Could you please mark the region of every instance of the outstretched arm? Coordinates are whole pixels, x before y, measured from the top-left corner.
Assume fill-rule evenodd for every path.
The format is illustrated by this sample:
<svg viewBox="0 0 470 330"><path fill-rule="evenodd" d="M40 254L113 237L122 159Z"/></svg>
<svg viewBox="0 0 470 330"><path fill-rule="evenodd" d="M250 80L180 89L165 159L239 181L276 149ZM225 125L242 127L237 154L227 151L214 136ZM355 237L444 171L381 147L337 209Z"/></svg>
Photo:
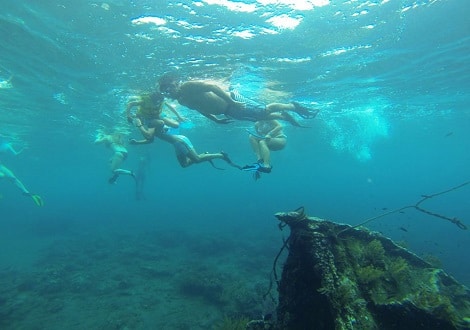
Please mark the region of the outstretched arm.
<svg viewBox="0 0 470 330"><path fill-rule="evenodd" d="M8 143L7 145L7 149L14 155L16 156L16 155L20 154L23 150L25 148L22 148L18 151L15 150L11 144L12 143Z"/></svg>
<svg viewBox="0 0 470 330"><path fill-rule="evenodd" d="M153 138L151 139L147 139L139 140L133 139L129 139L129 144L134 145L148 144L152 143L154 139Z"/></svg>
<svg viewBox="0 0 470 330"><path fill-rule="evenodd" d="M12 153L12 154L16 156L22 152L24 148L20 148L22 149L18 151L17 152L14 148L11 143L7 141L3 141L3 140L0 136L0 152L8 151Z"/></svg>
<svg viewBox="0 0 470 330"><path fill-rule="evenodd" d="M97 133L97 134L94 141L95 144L107 143L110 142L110 136L102 133L100 132L101 133Z"/></svg>

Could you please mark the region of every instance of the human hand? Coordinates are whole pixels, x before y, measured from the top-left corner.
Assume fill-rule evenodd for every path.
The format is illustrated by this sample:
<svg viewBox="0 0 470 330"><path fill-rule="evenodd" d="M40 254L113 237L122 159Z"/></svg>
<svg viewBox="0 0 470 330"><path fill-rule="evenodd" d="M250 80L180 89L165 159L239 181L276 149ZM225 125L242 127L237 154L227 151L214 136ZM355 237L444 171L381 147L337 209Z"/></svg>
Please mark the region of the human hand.
<svg viewBox="0 0 470 330"><path fill-rule="evenodd" d="M134 126L138 127L142 126L142 122L141 121L139 118L135 118L133 121Z"/></svg>
<svg viewBox="0 0 470 330"><path fill-rule="evenodd" d="M94 143L97 144L103 142L103 135L100 131L100 133L97 133L95 137Z"/></svg>
<svg viewBox="0 0 470 330"><path fill-rule="evenodd" d="M133 139L129 139L129 144L133 145L137 144L137 140L132 138Z"/></svg>

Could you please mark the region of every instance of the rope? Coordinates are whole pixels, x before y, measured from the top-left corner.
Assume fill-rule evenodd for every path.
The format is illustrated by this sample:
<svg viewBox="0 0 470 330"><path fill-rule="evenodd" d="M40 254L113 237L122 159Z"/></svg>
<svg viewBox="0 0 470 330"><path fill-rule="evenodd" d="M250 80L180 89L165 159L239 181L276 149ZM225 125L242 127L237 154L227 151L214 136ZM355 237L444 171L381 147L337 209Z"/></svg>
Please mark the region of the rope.
<svg viewBox="0 0 470 330"><path fill-rule="evenodd" d="M270 295L270 297L274 303L276 302L270 293L272 289L273 283L273 276L276 283L278 293L279 291L279 282L276 269L278 260L285 248L286 248L291 236L289 234L289 236L284 242L281 248L276 256L274 260L273 265L271 272L269 288L263 296L263 299L266 299L267 296ZM285 225L282 227L280 226L281 231L282 229Z"/></svg>
<svg viewBox="0 0 470 330"><path fill-rule="evenodd" d="M470 181L466 182L441 192L430 195L422 195L423 198L413 205L404 206L394 210L389 211L374 217L366 219L366 220L356 225L347 228L342 230L337 233L336 237L343 233L347 231L364 225L374 220L402 211L406 209L413 208L423 213L449 221L452 223L457 225L460 229L464 230L468 229L466 225L456 218L452 218L436 213L430 211L420 207L420 204L427 200L437 196L443 195L463 187L470 183ZM290 235L284 242L281 248L276 256L274 260L273 265L271 272L270 281L269 287L267 291L263 296L263 300L269 295L274 302L274 299L270 293L272 289L273 285L273 278L276 283L278 292L279 292L279 282L276 269L278 259L286 247L292 235ZM284 223L280 223L279 225L280 231L288 224ZM298 220L299 222L307 220L309 219L305 217Z"/></svg>
<svg viewBox="0 0 470 330"><path fill-rule="evenodd" d="M285 248L289 248L287 246L291 239L292 231L284 241L282 246L275 258L273 264L270 276L270 282L269 287L265 294L263 295L263 299L267 299L266 298L269 294L271 299L274 303L276 303L273 297L270 293L272 289L273 285L273 277L276 284L277 289L278 293L280 284L277 273L276 269L278 260ZM308 217L306 217L304 211L304 207L300 207L295 210L299 215L296 219L291 221L291 224L297 224L304 221L308 221ZM286 222L280 222L278 226L281 231L288 225Z"/></svg>
<svg viewBox="0 0 470 330"><path fill-rule="evenodd" d="M446 220L452 223L457 225L460 229L464 230L468 229L466 225L462 223L459 219L447 217L447 216L432 212L421 207L419 205L425 201L434 197L445 194L463 187L470 183L470 181L466 182L441 192L430 195L422 195L423 198L415 204L402 207L379 215L368 219L356 225L342 230L338 232L337 236L347 231L364 225L372 221L388 215L402 211L409 208L413 208L423 213Z"/></svg>

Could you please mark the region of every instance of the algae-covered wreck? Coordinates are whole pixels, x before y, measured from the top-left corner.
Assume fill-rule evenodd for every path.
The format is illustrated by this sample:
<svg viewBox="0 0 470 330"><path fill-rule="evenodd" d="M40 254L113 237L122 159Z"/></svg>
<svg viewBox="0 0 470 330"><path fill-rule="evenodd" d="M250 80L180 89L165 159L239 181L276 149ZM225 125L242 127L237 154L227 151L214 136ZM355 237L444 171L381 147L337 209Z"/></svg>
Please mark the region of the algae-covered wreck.
<svg viewBox="0 0 470 330"><path fill-rule="evenodd" d="M378 233L328 221L305 215L302 207L293 212L277 213L276 217L280 220L280 227L289 226L290 234L284 245L289 251L278 285L279 301L277 308L277 319L270 324L266 322L253 322L246 328L300 329L470 329L470 291L443 271L437 268Z"/></svg>

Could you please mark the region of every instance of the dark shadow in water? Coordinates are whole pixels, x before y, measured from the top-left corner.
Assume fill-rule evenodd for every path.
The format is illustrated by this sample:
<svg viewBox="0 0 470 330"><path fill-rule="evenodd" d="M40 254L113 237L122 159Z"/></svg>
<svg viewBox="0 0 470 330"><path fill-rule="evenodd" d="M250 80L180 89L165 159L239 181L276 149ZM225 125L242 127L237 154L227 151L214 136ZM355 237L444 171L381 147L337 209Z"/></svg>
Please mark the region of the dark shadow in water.
<svg viewBox="0 0 470 330"><path fill-rule="evenodd" d="M136 194L135 196L136 200L145 200L144 185L149 166L150 162L150 155L147 153L146 155L141 157L139 161L138 167L135 174L136 186Z"/></svg>

